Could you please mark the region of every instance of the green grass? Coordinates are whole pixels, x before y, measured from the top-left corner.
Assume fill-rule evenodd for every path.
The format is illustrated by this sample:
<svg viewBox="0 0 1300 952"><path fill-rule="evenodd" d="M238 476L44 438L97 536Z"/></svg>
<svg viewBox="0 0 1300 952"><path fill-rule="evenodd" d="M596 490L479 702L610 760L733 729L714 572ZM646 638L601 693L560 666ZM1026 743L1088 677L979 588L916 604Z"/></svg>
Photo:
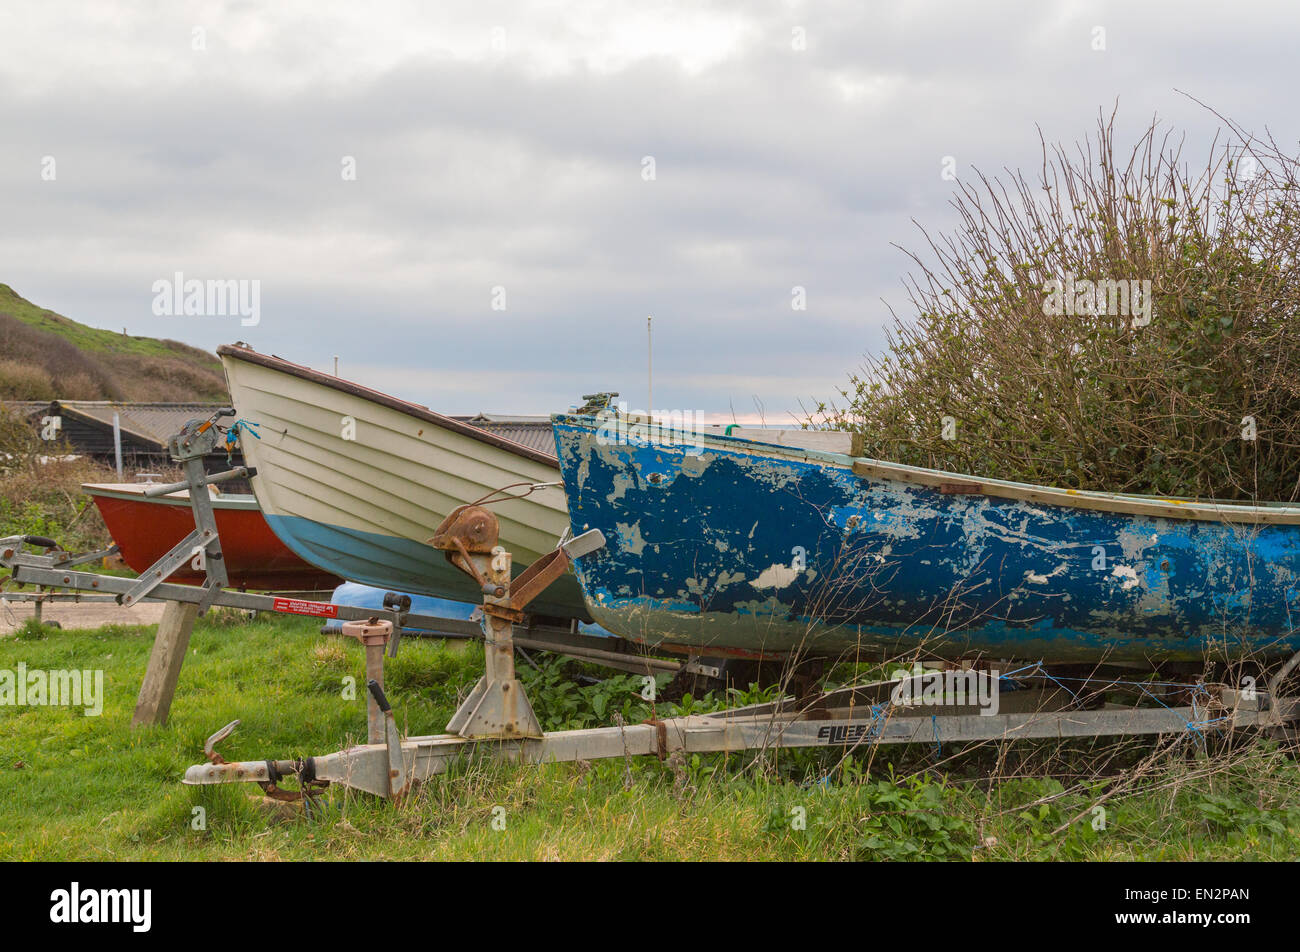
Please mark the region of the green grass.
<svg viewBox="0 0 1300 952"><path fill-rule="evenodd" d="M32 631L0 641L0 668L103 668L106 696L102 717L58 707L0 707L0 860L18 859L736 859L1293 859L1300 854L1300 770L1282 752L1260 743L1224 756L1170 754L1133 782L1139 752L1112 757L1110 768L1075 782L1100 755L1093 747L1017 749L1002 760L978 751L936 762L930 748L890 749L844 763L828 750L784 752L777 757L707 755L661 762L654 758L526 767L477 761L427 783L400 806L332 787L313 816L266 804L254 785L185 788L179 781L185 767L201 761L204 737L237 717L243 724L220 748L230 760L323 754L364 738L364 701L342 699L343 677L363 678L360 646L318 634L313 621L283 617L249 623L236 613L216 613L196 626L167 727L131 731L129 723L154 629L112 626L94 631ZM399 723L410 733L438 733L483 666L479 645L406 639L385 680ZM540 717L551 726L608 724L615 713L638 720L649 710L633 692L639 680L620 677L595 686L575 683L575 667L548 660L539 672L519 664ZM1093 830L1091 805L1106 795L1106 829ZM195 829L196 807L206 813L206 829Z"/></svg>
<svg viewBox="0 0 1300 952"><path fill-rule="evenodd" d="M0 400L101 399L149 402L166 402L226 399L224 379L216 356L176 341L133 336L85 325L25 300L8 286L0 283Z"/></svg>
<svg viewBox="0 0 1300 952"><path fill-rule="evenodd" d="M0 283L0 312L9 314L25 324L67 340L83 351L107 354L127 354L145 357L183 357L188 361L220 373L220 362L214 355L176 341L124 335L119 331L90 327L26 300L6 284Z"/></svg>

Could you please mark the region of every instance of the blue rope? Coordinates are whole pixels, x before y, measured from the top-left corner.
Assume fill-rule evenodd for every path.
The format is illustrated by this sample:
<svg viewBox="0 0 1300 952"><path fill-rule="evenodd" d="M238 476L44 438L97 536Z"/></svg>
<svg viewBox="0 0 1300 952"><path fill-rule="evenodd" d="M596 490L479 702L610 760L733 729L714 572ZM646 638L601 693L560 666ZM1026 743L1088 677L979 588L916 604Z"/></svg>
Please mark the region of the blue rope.
<svg viewBox="0 0 1300 952"><path fill-rule="evenodd" d="M1088 684L1094 682L1093 678L1075 678L1060 676L1052 676L1042 669L1043 662L1039 661L999 676L1000 680L1011 679L1026 671L1039 672L1045 677L1059 684L1067 681ZM1184 682L1142 681L1144 682L1112 680L1108 682L1112 684L1137 686L1144 685L1159 687L1187 688L1191 686Z"/></svg>
<svg viewBox="0 0 1300 952"><path fill-rule="evenodd" d="M1111 680L1108 684L1136 688L1167 711L1174 709L1152 692L1150 688L1163 687L1185 689L1192 687L1194 691L1191 703L1194 719L1185 723L1185 729L1204 744L1205 738L1202 730L1232 719L1230 715L1209 718L1197 717L1197 699L1203 697L1207 702L1210 695L1203 684L1191 685L1179 682L1144 681L1146 682ZM1019 685L1012 679L1026 672L1036 673L1066 691L1077 701L1079 696L1062 682L1069 681L1087 685L1095 679L1085 678L1055 677L1045 670L1041 660L999 676L999 680Z"/></svg>
<svg viewBox="0 0 1300 952"><path fill-rule="evenodd" d="M1016 675L1026 671L1033 671L1055 684L1071 696L1076 701L1080 700L1078 695L1067 687L1062 681L1072 679L1059 679L1048 672L1043 668L1043 663L1040 661L1016 670L1006 675L999 676L999 681L1012 679ZM1088 679L1076 679L1083 681Z"/></svg>
<svg viewBox="0 0 1300 952"><path fill-rule="evenodd" d="M890 706L882 704L872 704L870 708L872 715L872 719L862 737L854 746L863 743L873 743L878 738ZM828 773L818 780L804 786L806 787L825 786L830 786L832 774Z"/></svg>
<svg viewBox="0 0 1300 952"><path fill-rule="evenodd" d="M230 427L227 434L228 442L232 436L236 439L241 428L248 432L256 438L260 440L260 434L256 431L260 424L243 418L238 418Z"/></svg>
<svg viewBox="0 0 1300 952"><path fill-rule="evenodd" d="M260 424L239 417L227 430L225 436L226 451L229 458L239 442L239 433L241 429L260 440L260 434L256 431Z"/></svg>
<svg viewBox="0 0 1300 952"><path fill-rule="evenodd" d="M1209 701L1209 694L1203 685L1196 685L1190 704L1193 714L1193 720L1185 722L1185 729L1191 734L1195 735L1199 744L1204 745L1206 738L1202 729L1231 719L1230 715L1225 715L1213 718L1198 717L1198 698L1203 696L1205 700ZM1166 710L1173 710L1170 706L1149 691L1140 683L1136 683L1145 694Z"/></svg>

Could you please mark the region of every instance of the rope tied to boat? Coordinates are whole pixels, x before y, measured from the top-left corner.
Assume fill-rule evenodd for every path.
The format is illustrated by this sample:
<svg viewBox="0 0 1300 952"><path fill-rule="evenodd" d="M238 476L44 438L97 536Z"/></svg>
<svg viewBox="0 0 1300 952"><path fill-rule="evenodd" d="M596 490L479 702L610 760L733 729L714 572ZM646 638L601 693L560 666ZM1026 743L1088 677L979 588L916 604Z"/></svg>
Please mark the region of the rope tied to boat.
<svg viewBox="0 0 1300 952"><path fill-rule="evenodd" d="M1023 672L1028 671L1041 676L1055 684L1073 698L1076 704L1079 700L1079 696L1065 685L1062 680L1050 674L1044 667L1042 660L1004 675L999 675L999 681L1008 681L1014 684L1013 677ZM1086 683L1087 679L1081 679Z"/></svg>
<svg viewBox="0 0 1300 952"><path fill-rule="evenodd" d="M538 483L530 483L525 481L510 484L491 491L479 499L469 504L469 506L477 506L490 505L498 502L525 498L534 492L542 489L563 486L562 481ZM496 499L492 498L517 487L527 487L525 493L502 495Z"/></svg>
<svg viewBox="0 0 1300 952"><path fill-rule="evenodd" d="M1184 726L1188 733L1195 735L1199 745L1204 745L1206 739L1203 729L1211 727L1226 720L1231 721L1231 715L1207 718L1202 715L1198 700L1203 697L1205 702L1203 710L1208 711L1211 699L1210 695L1204 684L1199 683L1194 686L1189 705L1193 713L1193 720L1185 722ZM1145 686L1139 685L1146 694L1167 710L1174 710L1157 696L1146 690Z"/></svg>
<svg viewBox="0 0 1300 952"><path fill-rule="evenodd" d="M239 436L241 429L260 440L261 436L257 431L259 423L242 418L238 418L225 430L225 450L229 461L234 451L239 445Z"/></svg>

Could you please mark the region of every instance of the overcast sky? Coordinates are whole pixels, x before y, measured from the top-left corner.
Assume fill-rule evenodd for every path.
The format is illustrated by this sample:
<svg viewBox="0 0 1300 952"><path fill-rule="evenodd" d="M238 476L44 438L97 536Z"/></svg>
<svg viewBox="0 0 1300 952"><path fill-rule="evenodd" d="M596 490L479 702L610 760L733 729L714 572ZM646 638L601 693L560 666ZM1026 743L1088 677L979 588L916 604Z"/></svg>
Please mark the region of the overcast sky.
<svg viewBox="0 0 1300 952"><path fill-rule="evenodd" d="M802 401L832 396L865 354L881 349L888 303L907 313L901 281L909 262L891 243L920 247L914 220L940 232L951 225L945 156L958 174L1038 165L1038 123L1049 140L1079 138L1119 99L1121 124L1130 134L1154 115L1206 143L1219 123L1176 90L1192 93L1245 126L1295 144L1300 4L1179 2L723 2L706 4L489 2L64 3L7 1L0 8L0 279L28 298L82 322L211 347L236 340L326 370L340 354L342 374L446 412L562 410L593 389L618 390L637 408L646 405L646 315L655 315L654 406L787 421ZM155 316L154 281L184 278L260 281L260 323L247 328L234 316ZM792 308L793 287L806 288L806 311Z"/></svg>

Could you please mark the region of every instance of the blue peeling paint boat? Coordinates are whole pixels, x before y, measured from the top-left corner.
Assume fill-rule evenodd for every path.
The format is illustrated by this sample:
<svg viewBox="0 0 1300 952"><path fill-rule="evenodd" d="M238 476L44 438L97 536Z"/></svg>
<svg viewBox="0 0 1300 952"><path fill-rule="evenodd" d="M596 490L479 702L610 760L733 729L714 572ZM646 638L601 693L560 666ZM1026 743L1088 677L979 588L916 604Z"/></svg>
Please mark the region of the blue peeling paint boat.
<svg viewBox="0 0 1300 952"><path fill-rule="evenodd" d="M573 533L600 528L607 546L576 561L576 574L595 622L642 643L698 646L711 654L736 653L886 656L911 650L946 658L1022 658L1049 661L1180 660L1286 654L1299 650L1297 583L1300 578L1300 507L1280 504L1251 505L1076 491L974 477L733 438L637 425L606 410L598 415L557 415L552 418Z"/></svg>

